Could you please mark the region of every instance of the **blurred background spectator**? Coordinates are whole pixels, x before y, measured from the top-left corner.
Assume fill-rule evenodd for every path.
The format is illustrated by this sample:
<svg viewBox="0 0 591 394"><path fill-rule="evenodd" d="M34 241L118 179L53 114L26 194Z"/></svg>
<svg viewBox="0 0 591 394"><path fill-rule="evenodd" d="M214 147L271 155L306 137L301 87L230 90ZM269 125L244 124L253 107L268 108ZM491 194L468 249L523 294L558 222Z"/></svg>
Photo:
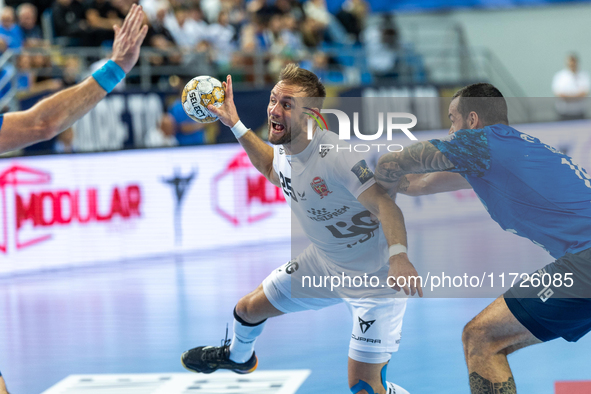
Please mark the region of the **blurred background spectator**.
<svg viewBox="0 0 591 394"><path fill-rule="evenodd" d="M368 66L378 80L389 79L394 79L398 77L398 73L396 67L398 59L399 41L399 35L393 15L385 14L380 17L380 22L370 26L363 32L362 39L366 53Z"/></svg>
<svg viewBox="0 0 591 394"><path fill-rule="evenodd" d="M0 37L8 48L12 50L17 51L22 48L24 39L22 29L16 24L15 13L14 8L7 6L0 11Z"/></svg>
<svg viewBox="0 0 591 394"><path fill-rule="evenodd" d="M32 3L24 3L19 5L17 9L18 23L23 33L24 42L23 46L27 48L44 46L49 43L44 41L42 31L39 25L37 25L37 9Z"/></svg>
<svg viewBox="0 0 591 394"><path fill-rule="evenodd" d="M553 79L552 86L553 93L560 99L556 103L556 109L563 120L568 120L583 119L585 116L585 111L587 106L584 98L589 95L590 84L589 73L579 70L579 65L578 56L573 53L566 57L566 68L556 73Z"/></svg>

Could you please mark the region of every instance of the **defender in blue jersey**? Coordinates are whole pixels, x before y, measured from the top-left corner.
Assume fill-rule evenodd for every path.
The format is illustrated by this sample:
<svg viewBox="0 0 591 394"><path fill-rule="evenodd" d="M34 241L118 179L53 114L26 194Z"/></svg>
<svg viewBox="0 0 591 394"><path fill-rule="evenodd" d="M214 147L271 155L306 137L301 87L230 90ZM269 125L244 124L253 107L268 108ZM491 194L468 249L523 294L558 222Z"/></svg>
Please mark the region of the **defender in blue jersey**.
<svg viewBox="0 0 591 394"><path fill-rule="evenodd" d="M50 139L67 129L75 122L92 109L99 101L103 99L136 63L139 57L141 45L149 29L143 22L145 16L141 6L134 4L130 9L122 25L114 26L115 36L113 43L112 57L102 68L96 71L93 75L77 85L70 87L42 100L26 111L10 112L0 116L0 153L17 150L41 141ZM5 383L0 372L0 394L7 394Z"/></svg>
<svg viewBox="0 0 591 394"><path fill-rule="evenodd" d="M446 139L425 141L406 148L402 152L386 154L380 158L375 178L389 189L412 195L429 194L472 187L493 219L505 230L529 239L546 250L557 260L537 271L569 282L570 286L553 281L550 287L538 286L521 287L517 284L487 307L464 328L463 341L472 393L516 393L515 383L507 359L507 355L526 346L562 337L575 342L591 330L591 177L569 157L537 139L508 126L507 105L501 93L491 84L475 84L465 87L456 93L449 107L449 117L452 123L449 135Z"/></svg>

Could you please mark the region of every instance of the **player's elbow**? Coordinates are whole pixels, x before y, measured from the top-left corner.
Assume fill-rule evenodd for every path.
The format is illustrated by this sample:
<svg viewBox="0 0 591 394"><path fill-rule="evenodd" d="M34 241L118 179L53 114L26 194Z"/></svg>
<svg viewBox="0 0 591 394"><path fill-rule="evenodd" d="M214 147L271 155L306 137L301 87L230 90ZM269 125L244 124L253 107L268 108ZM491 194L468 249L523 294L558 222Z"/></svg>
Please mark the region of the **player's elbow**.
<svg viewBox="0 0 591 394"><path fill-rule="evenodd" d="M48 140L56 136L60 131L60 123L57 118L57 117L49 115L39 115L34 106L24 114L26 114L25 120L27 118L26 125L27 132L35 141L41 141Z"/></svg>
<svg viewBox="0 0 591 394"><path fill-rule="evenodd" d="M416 197L431 194L427 188L423 186L417 185L411 185L406 189L402 189L397 192L408 196Z"/></svg>
<svg viewBox="0 0 591 394"><path fill-rule="evenodd" d="M39 140L49 140L53 138L59 134L62 130L61 125L56 121L50 119L46 120L39 122L38 128Z"/></svg>

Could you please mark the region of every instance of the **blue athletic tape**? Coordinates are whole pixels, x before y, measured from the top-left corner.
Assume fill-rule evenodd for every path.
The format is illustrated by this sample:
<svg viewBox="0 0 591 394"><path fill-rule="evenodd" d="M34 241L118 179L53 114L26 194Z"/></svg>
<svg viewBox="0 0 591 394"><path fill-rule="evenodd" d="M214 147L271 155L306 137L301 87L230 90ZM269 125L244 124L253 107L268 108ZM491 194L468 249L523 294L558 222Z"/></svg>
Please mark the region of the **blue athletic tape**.
<svg viewBox="0 0 591 394"><path fill-rule="evenodd" d="M93 77L100 86L109 94L115 87L126 75L123 69L117 64L113 61L109 60L106 64L92 74Z"/></svg>
<svg viewBox="0 0 591 394"><path fill-rule="evenodd" d="M355 394L361 391L362 390L366 390L367 394L375 394L375 393L372 387L367 383L361 380L359 380L359 382L351 388L352 393Z"/></svg>
<svg viewBox="0 0 591 394"><path fill-rule="evenodd" d="M381 371L381 380L383 385L387 392L386 380L386 378L387 366L388 364L384 365L384 366Z"/></svg>

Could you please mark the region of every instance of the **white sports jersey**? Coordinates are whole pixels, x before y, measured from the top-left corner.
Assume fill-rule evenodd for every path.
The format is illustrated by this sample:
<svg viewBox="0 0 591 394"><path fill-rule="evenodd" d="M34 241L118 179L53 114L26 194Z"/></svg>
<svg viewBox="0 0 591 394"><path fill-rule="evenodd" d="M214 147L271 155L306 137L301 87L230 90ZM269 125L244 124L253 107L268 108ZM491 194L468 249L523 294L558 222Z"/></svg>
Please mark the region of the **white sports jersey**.
<svg viewBox="0 0 591 394"><path fill-rule="evenodd" d="M363 262L363 269L375 269L387 263L387 244L379 223L371 221L369 212L356 198L375 183L373 174L363 157L358 153L344 150L351 145L338 139L338 134L324 130L318 130L304 151L296 155L288 156L282 146L274 146L273 167L279 177L284 195L307 236L315 246L336 264L355 269L362 269L357 264L354 268L351 264ZM336 148L320 150L321 144L330 144Z"/></svg>

